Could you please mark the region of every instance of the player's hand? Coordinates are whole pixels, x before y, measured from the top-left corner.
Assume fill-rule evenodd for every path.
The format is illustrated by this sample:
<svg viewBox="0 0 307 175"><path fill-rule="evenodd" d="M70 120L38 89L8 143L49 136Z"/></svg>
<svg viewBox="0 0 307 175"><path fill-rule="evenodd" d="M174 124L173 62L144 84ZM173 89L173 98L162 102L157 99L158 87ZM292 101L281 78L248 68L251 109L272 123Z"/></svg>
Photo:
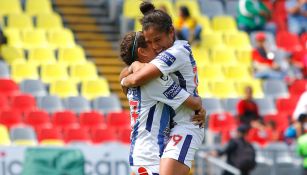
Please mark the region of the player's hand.
<svg viewBox="0 0 307 175"><path fill-rule="evenodd" d="M137 72L138 71L145 66L145 63L142 63L138 61L134 61L129 67L129 72L134 73L132 72Z"/></svg>
<svg viewBox="0 0 307 175"><path fill-rule="evenodd" d="M196 125L200 125L198 126L204 127L204 126L206 122L205 119L206 121L206 110L204 108L203 106L199 111L198 110L192 118L192 122Z"/></svg>

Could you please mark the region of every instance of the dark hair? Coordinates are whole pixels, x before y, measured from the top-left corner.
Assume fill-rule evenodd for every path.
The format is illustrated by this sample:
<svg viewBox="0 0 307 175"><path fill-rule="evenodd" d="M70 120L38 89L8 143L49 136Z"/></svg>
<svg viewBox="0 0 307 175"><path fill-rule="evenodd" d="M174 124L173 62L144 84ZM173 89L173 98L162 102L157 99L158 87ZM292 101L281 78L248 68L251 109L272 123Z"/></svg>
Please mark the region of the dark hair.
<svg viewBox="0 0 307 175"><path fill-rule="evenodd" d="M140 10L144 16L143 17L140 21L142 25L143 30L147 30L148 28L152 26L156 28L157 30L168 33L172 27L172 20L170 16L165 12L161 10L157 9L155 9L155 7L152 3L148 2L145 1L140 4Z"/></svg>
<svg viewBox="0 0 307 175"><path fill-rule="evenodd" d="M190 17L190 13L188 8L185 6L181 6L180 8L180 12L181 12L184 18Z"/></svg>
<svg viewBox="0 0 307 175"><path fill-rule="evenodd" d="M120 44L120 56L123 61L128 65L130 65L135 61L136 61L138 57L137 50L139 48L146 48L147 46L145 39L142 33L140 32L128 32L123 38Z"/></svg>

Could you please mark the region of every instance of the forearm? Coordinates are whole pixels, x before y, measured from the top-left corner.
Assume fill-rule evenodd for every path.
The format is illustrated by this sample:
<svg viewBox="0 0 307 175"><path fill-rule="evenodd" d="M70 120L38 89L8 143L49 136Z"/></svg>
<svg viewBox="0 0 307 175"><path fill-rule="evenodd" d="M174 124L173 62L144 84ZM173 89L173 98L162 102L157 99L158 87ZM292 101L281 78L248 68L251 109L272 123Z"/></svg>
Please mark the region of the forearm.
<svg viewBox="0 0 307 175"><path fill-rule="evenodd" d="M185 102L183 104L187 107L195 111L200 110L202 106L202 102L200 97L197 97L189 96Z"/></svg>

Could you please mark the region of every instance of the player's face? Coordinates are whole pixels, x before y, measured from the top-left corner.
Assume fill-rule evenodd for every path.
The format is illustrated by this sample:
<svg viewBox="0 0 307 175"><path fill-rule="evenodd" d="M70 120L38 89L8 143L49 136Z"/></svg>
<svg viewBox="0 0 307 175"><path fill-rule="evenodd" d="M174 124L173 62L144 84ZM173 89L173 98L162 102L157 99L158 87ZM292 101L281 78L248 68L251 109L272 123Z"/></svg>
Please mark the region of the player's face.
<svg viewBox="0 0 307 175"><path fill-rule="evenodd" d="M154 27L149 27L147 30L143 31L146 43L148 44L148 46L152 48L156 54L158 54L163 51L169 48L173 45L174 39L174 29L172 28L169 33L159 31Z"/></svg>
<svg viewBox="0 0 307 175"><path fill-rule="evenodd" d="M148 48L139 48L138 57L139 57L139 61L143 63L147 63L154 59L157 55L154 50L150 47L146 47Z"/></svg>

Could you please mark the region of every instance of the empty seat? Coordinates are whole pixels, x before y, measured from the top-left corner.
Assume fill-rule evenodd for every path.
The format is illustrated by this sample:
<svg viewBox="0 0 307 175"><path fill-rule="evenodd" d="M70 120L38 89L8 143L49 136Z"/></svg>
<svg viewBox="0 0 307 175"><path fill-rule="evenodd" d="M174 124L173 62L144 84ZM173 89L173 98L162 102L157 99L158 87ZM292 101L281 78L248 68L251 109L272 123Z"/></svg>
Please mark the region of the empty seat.
<svg viewBox="0 0 307 175"><path fill-rule="evenodd" d="M25 12L30 15L35 15L43 13L50 13L54 10L52 10L52 5L50 1L48 0L27 0L25 4Z"/></svg>
<svg viewBox="0 0 307 175"><path fill-rule="evenodd" d="M52 122L55 127L57 127L63 131L64 131L64 129L70 128L78 126L77 118L75 114L71 111L65 110L66 111L61 111L55 112L52 116Z"/></svg>
<svg viewBox="0 0 307 175"><path fill-rule="evenodd" d="M247 48L239 48L241 49L236 49L236 52L237 62L241 64L239 65L250 67L252 66L252 50Z"/></svg>
<svg viewBox="0 0 307 175"><path fill-rule="evenodd" d="M300 96L305 90L307 86L307 80L297 80L292 83L294 84L291 84L289 88L290 94L296 96Z"/></svg>
<svg viewBox="0 0 307 175"><path fill-rule="evenodd" d="M221 81L225 79L222 69L222 67L218 65L205 65L207 66L200 67L200 70L199 68L198 73L200 77L204 77L204 79L209 80L217 81L221 80Z"/></svg>
<svg viewBox="0 0 307 175"><path fill-rule="evenodd" d="M201 16L201 13L197 0L188 0L190 1L182 0L178 0L175 2L175 6L176 10L180 10L178 9L182 6L186 6L188 8L190 13L192 17L197 17ZM177 13L178 15L178 12Z"/></svg>
<svg viewBox="0 0 307 175"><path fill-rule="evenodd" d="M64 146L65 142L64 144L64 141L56 139L44 139L46 140L42 140L40 143L41 146L46 146L50 147L59 146Z"/></svg>
<svg viewBox="0 0 307 175"><path fill-rule="evenodd" d="M21 4L19 0L1 0L0 3L0 18L5 15L13 13L21 13L22 11Z"/></svg>
<svg viewBox="0 0 307 175"><path fill-rule="evenodd" d="M225 13L228 15L232 15L230 16L236 17L237 15L237 9L239 0L229 0L231 1L226 1L225 8Z"/></svg>
<svg viewBox="0 0 307 175"><path fill-rule="evenodd" d="M13 96L13 95L18 93L19 91L18 83L17 85L16 82L10 79L0 78L0 94L1 94L5 96Z"/></svg>
<svg viewBox="0 0 307 175"><path fill-rule="evenodd" d="M6 78L10 77L10 74L9 65L2 61L0 61L0 78Z"/></svg>
<svg viewBox="0 0 307 175"><path fill-rule="evenodd" d="M210 85L210 90L214 97L223 98L235 98L239 96L237 92L235 90L235 86L233 82L231 81L223 81L219 82L212 82L208 85Z"/></svg>
<svg viewBox="0 0 307 175"><path fill-rule="evenodd" d="M32 19L31 17L25 14L19 13L21 14L9 14L7 19L7 27L11 28L15 28L21 30L27 29L31 29L33 28L33 24Z"/></svg>
<svg viewBox="0 0 307 175"><path fill-rule="evenodd" d="M77 142L86 142L90 143L90 139L91 140L89 135L86 129L84 128L74 127L72 128L68 128L64 134L64 140L66 143Z"/></svg>
<svg viewBox="0 0 307 175"><path fill-rule="evenodd" d="M34 110L25 115L25 117L24 122L29 125L31 126L37 131L44 127L50 126L50 124L51 124L49 115L46 111L42 110Z"/></svg>
<svg viewBox="0 0 307 175"><path fill-rule="evenodd" d="M58 96L50 95L46 95L48 96L43 96L39 98L38 97L37 103L38 101L38 107L43 109L47 111L49 113L53 113L57 111L63 110L63 106L62 101Z"/></svg>
<svg viewBox="0 0 307 175"><path fill-rule="evenodd" d="M276 42L277 46L285 50L292 52L298 51L302 50L302 47L300 43L299 38L296 34L293 34L289 32L285 31L280 31L282 32L278 32L276 36Z"/></svg>
<svg viewBox="0 0 307 175"><path fill-rule="evenodd" d="M36 135L34 129L32 127L28 126L19 125L19 126L12 127L10 130L10 137L13 143L17 141L28 141L36 143L37 141Z"/></svg>
<svg viewBox="0 0 307 175"><path fill-rule="evenodd" d="M1 124L0 125L0 145L3 146L3 145L5 146L9 146L10 144L10 139L8 130L6 126Z"/></svg>
<svg viewBox="0 0 307 175"><path fill-rule="evenodd" d="M1 47L1 51L3 59L9 64L12 64L14 61L19 60L25 60L25 54L23 49L21 48L14 47L12 46L4 45Z"/></svg>
<svg viewBox="0 0 307 175"><path fill-rule="evenodd" d="M90 80L82 82L81 87L81 92L82 96L83 96L89 100L91 100L98 97L104 96L108 96L110 95L110 91L108 83L106 79L102 78L94 80Z"/></svg>
<svg viewBox="0 0 307 175"><path fill-rule="evenodd" d="M9 46L16 47L23 47L21 32L19 29L15 28L5 28L3 31L4 35L6 36L7 42L6 44Z"/></svg>
<svg viewBox="0 0 307 175"><path fill-rule="evenodd" d="M69 97L65 99L64 100L64 107L67 109L72 111L76 113L80 113L82 112L89 111L91 108L89 101L85 98L81 96L71 96L73 97Z"/></svg>
<svg viewBox="0 0 307 175"><path fill-rule="evenodd" d="M234 65L238 64L234 50L230 49L222 48L214 48L216 49L212 49L211 60L212 58L212 63L214 64L226 66Z"/></svg>
<svg viewBox="0 0 307 175"><path fill-rule="evenodd" d="M44 13L45 14L38 14L36 17L36 27L40 29L50 30L51 29L59 29L63 28L61 16L59 14L53 13L48 14Z"/></svg>
<svg viewBox="0 0 307 175"><path fill-rule="evenodd" d="M277 111L276 110L275 103L274 105L274 100L272 98L266 97L268 98L261 98L255 99L256 104L257 103L259 111L259 114L262 116L270 114L276 114Z"/></svg>
<svg viewBox="0 0 307 175"><path fill-rule="evenodd" d="M4 125L8 128L10 128L14 125L21 124L22 122L22 116L20 112L16 110L10 109L5 109L7 110L0 111L0 123Z"/></svg>
<svg viewBox="0 0 307 175"><path fill-rule="evenodd" d="M17 110L19 110L21 112L27 113L31 111L32 110L36 109L36 101L34 97L32 95L28 94L20 94L12 97L11 108Z"/></svg>
<svg viewBox="0 0 307 175"><path fill-rule="evenodd" d="M95 144L99 144L107 142L113 142L118 140L117 133L116 135L116 130L114 128L98 127L99 128L94 128L91 133L92 137L92 142Z"/></svg>
<svg viewBox="0 0 307 175"><path fill-rule="evenodd" d="M127 0L123 1L123 13L124 17L130 18L134 19L138 17L141 17L142 15L139 9L139 4L140 6L141 1L130 0Z"/></svg>
<svg viewBox="0 0 307 175"><path fill-rule="evenodd" d="M86 57L83 48L79 46L74 46L76 47L64 48L60 48L58 52L58 62L62 64L70 66L71 65L82 64L86 62Z"/></svg>
<svg viewBox="0 0 307 175"><path fill-rule="evenodd" d="M124 128L120 128L119 131L118 135L119 139L119 141L120 141L125 144L130 144L131 142L131 127L126 127Z"/></svg>
<svg viewBox="0 0 307 175"><path fill-rule="evenodd" d="M44 30L40 29L33 29L31 30L23 30L22 35L22 37L23 47L28 49L32 48L41 47L46 47L48 46L46 34Z"/></svg>
<svg viewBox="0 0 307 175"><path fill-rule="evenodd" d="M105 120L104 115L100 114L99 112L93 111L87 111L89 112L84 112L80 113L79 120L80 126L85 128L90 129L92 130L93 128L104 127L105 125Z"/></svg>
<svg viewBox="0 0 307 175"><path fill-rule="evenodd" d="M209 0L207 1L207 0L200 3L202 13L210 17L211 17L219 15L223 15L224 13L223 4L219 1L215 1L217 0L213 1Z"/></svg>
<svg viewBox="0 0 307 175"><path fill-rule="evenodd" d="M202 42L201 45L205 48L212 49L210 48L222 47L224 44L223 37L222 39L222 34L218 32L214 32L212 33L205 33L202 35L202 39L203 38L201 42Z"/></svg>
<svg viewBox="0 0 307 175"><path fill-rule="evenodd" d="M225 42L227 46L236 49L250 49L252 48L250 42L248 34L244 32L228 32L230 33L225 33L224 38Z"/></svg>
<svg viewBox="0 0 307 175"><path fill-rule="evenodd" d="M48 93L45 86L42 81L38 79L36 80L24 79L26 80L21 81L21 83L19 84L21 92L30 94L36 97L39 97L47 95Z"/></svg>
<svg viewBox="0 0 307 175"><path fill-rule="evenodd" d="M210 64L210 59L208 51L206 49L199 47L193 47L192 50L193 56L196 62L198 67L202 67L207 65Z"/></svg>
<svg viewBox="0 0 307 175"><path fill-rule="evenodd" d="M64 28L66 29L61 29L49 30L48 33L48 39L49 45L53 47L53 48L57 48L74 47L75 45L75 43L74 36L71 30Z"/></svg>
<svg viewBox="0 0 307 175"><path fill-rule="evenodd" d="M50 64L46 65L42 65L41 68L41 80L45 83L50 83L54 82L58 80L67 80L69 76L68 75L67 67L63 65L59 64Z"/></svg>
<svg viewBox="0 0 307 175"><path fill-rule="evenodd" d="M58 129L60 128L52 127L49 126L47 127L40 128L39 132L38 130L38 135L39 141L60 141L64 138L63 137L60 130Z"/></svg>
<svg viewBox="0 0 307 175"><path fill-rule="evenodd" d="M18 83L25 79L38 79L39 77L37 66L29 63L23 62L16 62L12 64L12 69L11 73L12 79Z"/></svg>
<svg viewBox="0 0 307 175"><path fill-rule="evenodd" d="M53 49L46 47L44 48L34 48L29 50L28 61L29 63L37 65L52 64L56 63L55 51Z"/></svg>
<svg viewBox="0 0 307 175"><path fill-rule="evenodd" d="M245 81L243 80L249 81L247 80L252 80L253 78L249 69L247 68L249 67L243 66L226 66L228 67L224 67L224 72L225 78L232 80L241 81L239 80Z"/></svg>
<svg viewBox="0 0 307 175"><path fill-rule="evenodd" d="M289 97L288 87L287 86L284 81L280 80L265 80L263 84L263 88L264 92L267 97L278 98L284 98Z"/></svg>
<svg viewBox="0 0 307 175"><path fill-rule="evenodd" d="M239 98L227 98L226 100L225 98L224 105L225 111L229 112L233 115L235 116L237 113L237 103L239 102Z"/></svg>
<svg viewBox="0 0 307 175"><path fill-rule="evenodd" d="M121 111L122 109L120 101L118 97L114 94L112 94L112 95L104 97L100 97L93 99L93 109L94 109L102 113L107 113L113 111Z"/></svg>
<svg viewBox="0 0 307 175"><path fill-rule="evenodd" d="M292 115L294 111L298 101L298 98L296 97L291 97L289 98L278 98L276 101L276 107L279 112L283 113L287 113L288 115Z"/></svg>
<svg viewBox="0 0 307 175"><path fill-rule="evenodd" d="M209 129L214 132L220 132L224 130L228 131L236 128L235 118L229 113L228 112L224 112L222 113L214 113L210 114L209 119Z"/></svg>
<svg viewBox="0 0 307 175"><path fill-rule="evenodd" d="M88 63L72 65L70 68L70 79L76 82L76 83L83 82L89 80L94 80L98 79L98 75L97 73L96 66L91 62L86 62Z"/></svg>
<svg viewBox="0 0 307 175"><path fill-rule="evenodd" d="M4 110L4 109L8 108L9 104L9 100L4 94L3 96L0 92L0 111Z"/></svg>
<svg viewBox="0 0 307 175"><path fill-rule="evenodd" d="M76 84L74 82L66 80L58 80L52 83L51 82L50 89L50 94L56 95L62 98L64 98L74 96L78 96L79 94Z"/></svg>
<svg viewBox="0 0 307 175"><path fill-rule="evenodd" d="M119 111L117 112L109 112L106 117L106 121L108 126L111 127L122 128L126 127L130 127L131 120L130 119L130 115L128 111Z"/></svg>
<svg viewBox="0 0 307 175"><path fill-rule="evenodd" d="M212 19L212 29L216 31L226 32L237 31L237 27L235 19L231 16L214 16Z"/></svg>
<svg viewBox="0 0 307 175"><path fill-rule="evenodd" d="M202 99L202 104L205 109L206 109L207 113L207 114L211 115L209 114L214 113L222 112L224 111L221 100L217 98L206 98Z"/></svg>

